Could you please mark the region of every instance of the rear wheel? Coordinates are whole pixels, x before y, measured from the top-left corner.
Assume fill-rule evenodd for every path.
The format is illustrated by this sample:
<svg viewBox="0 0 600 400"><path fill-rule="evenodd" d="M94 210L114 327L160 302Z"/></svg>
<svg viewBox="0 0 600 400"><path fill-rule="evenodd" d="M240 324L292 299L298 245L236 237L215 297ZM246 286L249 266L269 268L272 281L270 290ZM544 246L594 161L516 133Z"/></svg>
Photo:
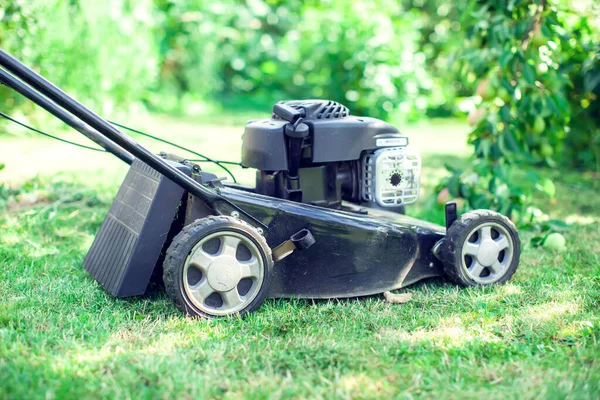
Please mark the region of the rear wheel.
<svg viewBox="0 0 600 400"><path fill-rule="evenodd" d="M257 309L265 299L271 282L273 263L270 249L265 240L256 230L247 224L231 217L219 216L200 219L185 227L173 240L167 252L164 264L164 279L166 291L180 309L190 315L208 318L232 315L243 315Z"/></svg>
<svg viewBox="0 0 600 400"><path fill-rule="evenodd" d="M520 253L520 242L516 228L510 220L501 214L487 210L468 211L451 225L442 244L440 253L447 276L455 282L464 286L481 286L504 283L510 279L515 273L519 263Z"/></svg>

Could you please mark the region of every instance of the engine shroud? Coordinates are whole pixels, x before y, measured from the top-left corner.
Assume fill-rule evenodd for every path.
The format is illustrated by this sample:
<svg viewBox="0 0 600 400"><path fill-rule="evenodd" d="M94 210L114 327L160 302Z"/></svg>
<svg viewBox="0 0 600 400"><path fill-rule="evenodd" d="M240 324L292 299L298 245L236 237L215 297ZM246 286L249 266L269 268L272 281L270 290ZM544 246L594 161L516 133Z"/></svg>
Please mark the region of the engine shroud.
<svg viewBox="0 0 600 400"><path fill-rule="evenodd" d="M311 151L303 154L304 158L313 163L324 163L354 160L358 160L364 150L377 148L377 138L398 138L402 136L394 126L374 118L350 116L347 107L335 102L323 100L306 100L302 101L287 101L281 102L296 108L304 108L306 115L302 120L309 127L310 137L308 145ZM242 156L242 162L244 166L266 171L286 171L288 167L287 149L284 126L288 123L275 115L271 118L253 121L247 124L243 137Z"/></svg>
<svg viewBox="0 0 600 400"><path fill-rule="evenodd" d="M414 193L418 193L418 170L399 171L398 176L403 176L401 193L393 192L400 182L385 186L382 179L388 179L376 171L377 166L372 164L369 177L365 175L366 164L377 154L393 151L395 156L403 152L409 140L392 125L374 118L352 116L347 107L333 101L323 100L295 100L279 102L303 113L301 123L307 125L309 133L307 137L299 139L286 135L286 125L290 129L290 123L274 113L271 118L248 122L243 136L242 166L257 169L256 193L332 208L340 208L342 200L378 207L401 207L416 200ZM292 140L301 140L302 151L298 162L292 160L291 144ZM387 201L377 201L381 198L376 191L387 187ZM289 171L292 165L299 165L299 171ZM411 177L408 188L406 178ZM409 191L411 196L403 195Z"/></svg>

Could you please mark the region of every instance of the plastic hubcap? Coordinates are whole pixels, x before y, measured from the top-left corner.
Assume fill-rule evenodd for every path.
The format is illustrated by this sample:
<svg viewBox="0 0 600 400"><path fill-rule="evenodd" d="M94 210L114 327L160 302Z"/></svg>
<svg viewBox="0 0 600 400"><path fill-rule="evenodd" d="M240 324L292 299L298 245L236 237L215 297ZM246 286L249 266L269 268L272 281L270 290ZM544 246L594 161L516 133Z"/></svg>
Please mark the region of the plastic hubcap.
<svg viewBox="0 0 600 400"><path fill-rule="evenodd" d="M513 243L507 229L503 226L495 222L487 222L472 229L467 236L467 238L463 245L461 263L467 275L475 282L479 284L491 284L501 279L507 271L513 259Z"/></svg>
<svg viewBox="0 0 600 400"><path fill-rule="evenodd" d="M490 239L483 242L480 246L478 252L476 256L478 262L484 266L490 266L498 259L500 251L497 245L494 241Z"/></svg>
<svg viewBox="0 0 600 400"><path fill-rule="evenodd" d="M184 289L189 299L198 309L211 315L229 315L241 311L256 298L261 288L264 278L264 271L261 251L253 241L243 234L231 231L224 231L211 234L203 238L191 251L186 260L183 272L183 283Z"/></svg>
<svg viewBox="0 0 600 400"><path fill-rule="evenodd" d="M208 266L207 279L210 286L216 291L222 292L231 290L239 283L242 278L242 272L239 264L235 258L223 256L215 260Z"/></svg>

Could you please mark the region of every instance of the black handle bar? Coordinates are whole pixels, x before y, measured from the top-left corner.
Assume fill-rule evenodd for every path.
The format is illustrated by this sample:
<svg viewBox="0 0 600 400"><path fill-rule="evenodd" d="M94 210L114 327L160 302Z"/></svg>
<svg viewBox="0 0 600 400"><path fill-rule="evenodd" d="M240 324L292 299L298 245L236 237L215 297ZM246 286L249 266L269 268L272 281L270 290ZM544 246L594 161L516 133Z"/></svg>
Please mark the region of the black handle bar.
<svg viewBox="0 0 600 400"><path fill-rule="evenodd" d="M4 70L0 68L0 82L4 84L39 105L58 118L96 143L128 164L132 164L135 157L125 150L77 119L67 112L28 86L24 84Z"/></svg>
<svg viewBox="0 0 600 400"><path fill-rule="evenodd" d="M98 144L118 157L121 152L115 148L119 146L125 151L144 162L195 196L201 199L209 205L212 210L220 214L225 214L231 209L238 211L246 217L252 225L266 228L262 223L217 193L205 187L148 150L121 132L108 122L87 108L50 82L4 51L0 49L0 65L24 82L15 79L3 82L12 88L11 83L19 93L28 94L28 98L50 112L57 110L53 107L47 108L50 103L46 102L38 102L40 98L36 96L31 96L32 90L26 86L23 82L28 84L58 105L69 112L94 129L101 135L113 142L116 146L112 146L105 140Z"/></svg>

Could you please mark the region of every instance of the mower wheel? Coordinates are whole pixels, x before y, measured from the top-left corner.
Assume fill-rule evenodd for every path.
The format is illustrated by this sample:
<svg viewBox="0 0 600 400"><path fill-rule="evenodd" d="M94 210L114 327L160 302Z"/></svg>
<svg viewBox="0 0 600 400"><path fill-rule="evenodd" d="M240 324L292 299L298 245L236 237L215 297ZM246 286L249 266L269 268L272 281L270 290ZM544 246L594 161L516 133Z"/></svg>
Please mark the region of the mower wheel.
<svg viewBox="0 0 600 400"><path fill-rule="evenodd" d="M257 309L263 302L267 295L272 278L273 261L271 251L264 238L254 228L242 221L228 216L213 216L197 220L184 228L173 240L167 251L163 267L163 279L167 293L179 309L189 315L207 318L235 315L244 315Z"/></svg>
<svg viewBox="0 0 600 400"><path fill-rule="evenodd" d="M450 226L440 248L439 255L443 262L445 274L453 281L463 286L483 286L503 283L509 280L517 270L520 256L520 240L515 226L509 219L498 213L487 210L476 210L465 213Z"/></svg>

